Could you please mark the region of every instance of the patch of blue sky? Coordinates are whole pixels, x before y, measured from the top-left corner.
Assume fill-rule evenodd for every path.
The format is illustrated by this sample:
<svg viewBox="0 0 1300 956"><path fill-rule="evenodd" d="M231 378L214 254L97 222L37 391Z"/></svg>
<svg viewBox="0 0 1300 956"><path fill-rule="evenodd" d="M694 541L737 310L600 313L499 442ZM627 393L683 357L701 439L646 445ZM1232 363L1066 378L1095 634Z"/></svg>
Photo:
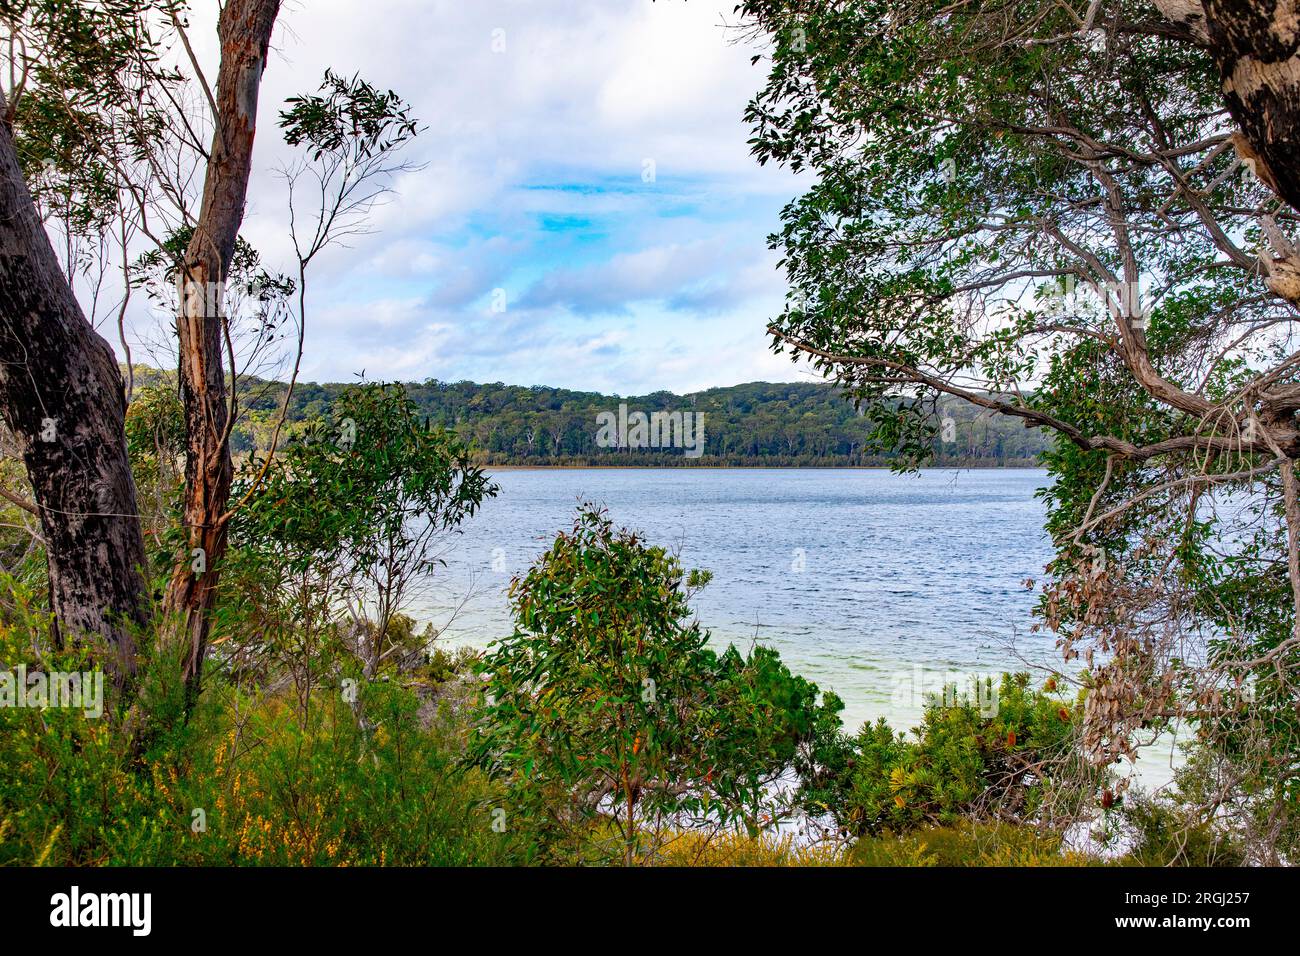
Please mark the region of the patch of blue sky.
<svg viewBox="0 0 1300 956"><path fill-rule="evenodd" d="M580 238L587 240L608 235L608 233L599 231L593 228L594 220L589 216L570 214L548 214L544 213L538 216L538 226L544 233L575 234Z"/></svg>

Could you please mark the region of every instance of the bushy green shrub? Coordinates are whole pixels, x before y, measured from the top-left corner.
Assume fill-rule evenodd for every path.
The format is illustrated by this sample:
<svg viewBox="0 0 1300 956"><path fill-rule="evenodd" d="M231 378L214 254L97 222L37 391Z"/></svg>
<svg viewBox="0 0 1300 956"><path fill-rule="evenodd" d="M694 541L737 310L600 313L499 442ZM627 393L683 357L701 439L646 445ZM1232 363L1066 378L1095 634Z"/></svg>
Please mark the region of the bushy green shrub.
<svg viewBox="0 0 1300 956"><path fill-rule="evenodd" d="M501 865L521 858L515 836L492 829L493 790L482 776L463 769L445 740L415 727L415 699L397 688L379 688L371 712L379 715L379 730L368 740L358 729L350 709L340 702L317 708L306 728L283 700L244 701L238 724L225 719L187 741L183 753L158 753L140 766L108 722L89 722L74 714L47 715L44 727L31 715L4 714L2 755L7 771L0 789L0 862L28 865Z"/></svg>
<svg viewBox="0 0 1300 956"><path fill-rule="evenodd" d="M626 530L616 530L603 511L587 505L580 510L571 533L563 533L511 589L516 631L482 661L487 705L474 751L480 764L509 785L511 825L527 828L547 858L617 858L633 863L672 831L707 821L715 826L741 826L753 835L782 812L782 794L772 785L819 726L834 721L834 711L819 703L817 687L791 674L773 651L758 647L747 658L732 648L719 655L707 646L708 635L692 617L688 597L708 577L683 571L675 557Z"/></svg>
<svg viewBox="0 0 1300 956"><path fill-rule="evenodd" d="M462 766L466 714L444 712L432 721L416 692L390 683L363 687L369 723L364 730L338 689L319 688L305 711L284 694L240 691L219 680L209 684L189 721L155 719L144 753L132 729L149 716L140 709L175 705L180 685L161 676L168 663L154 660L134 706L124 713L110 702L103 716L92 719L77 709L0 707L0 865L429 865L508 864L522 858L516 835L493 830L491 810L501 799L485 775ZM1 625L0 660L53 670L85 669L94 662L71 654L31 657L32 633Z"/></svg>
<svg viewBox="0 0 1300 956"><path fill-rule="evenodd" d="M949 693L928 705L913 738L897 733L882 720L864 726L854 738L836 733L818 736L816 747L800 765L803 803L810 811L829 814L839 826L853 835L905 831L928 825L952 825L964 817L996 814L1024 819L1034 818L1052 781L1053 764L1067 761L1088 787L1096 773L1071 760L1079 706L1028 686L1028 675L1004 675L998 688L996 713L988 717L972 698Z"/></svg>
<svg viewBox="0 0 1300 956"><path fill-rule="evenodd" d="M125 419L125 430L133 475L137 486L137 499L147 547L159 549L170 526L175 522L180 505L183 480L183 460L186 438L183 406L175 386L165 381L140 387L134 394Z"/></svg>

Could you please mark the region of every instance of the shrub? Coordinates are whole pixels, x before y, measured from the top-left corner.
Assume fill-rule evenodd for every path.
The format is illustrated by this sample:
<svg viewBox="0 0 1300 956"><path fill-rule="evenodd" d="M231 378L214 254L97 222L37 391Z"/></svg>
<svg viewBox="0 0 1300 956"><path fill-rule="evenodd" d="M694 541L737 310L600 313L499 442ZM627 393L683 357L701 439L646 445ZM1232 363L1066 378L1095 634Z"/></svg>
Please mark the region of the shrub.
<svg viewBox="0 0 1300 956"><path fill-rule="evenodd" d="M0 865L426 865L509 864L522 858L515 835L493 831L490 808L501 801L485 775L462 766L465 715L443 707L436 720L428 719L417 693L395 685L376 684L363 690L373 729L365 732L337 690L318 690L305 712L283 694L243 691L213 680L188 722L177 721L149 738L148 750L140 754L131 723L150 715L127 718L111 709L95 720L74 709L0 707ZM173 681L165 680L166 662L154 660L136 707L167 706ZM32 633L0 625L0 656L6 667L31 658ZM45 652L39 665L52 670L85 669L93 661Z"/></svg>
<svg viewBox="0 0 1300 956"><path fill-rule="evenodd" d="M1076 852L1062 852L1059 837L1030 827L998 823L979 823L961 821L951 825L917 829L901 834L888 833L864 837L855 844L849 855L849 862L859 866L943 866L947 867L998 866L1016 867L1097 865L1100 861Z"/></svg>
<svg viewBox="0 0 1300 956"><path fill-rule="evenodd" d="M569 533L563 533L511 589L517 629L482 661L488 703L474 750L479 764L508 783L515 825L529 828L545 855L615 856L630 864L654 849L669 831L705 821L721 827L742 826L752 834L775 821L785 807L776 781L793 760L798 747L835 714L817 702L817 687L791 674L773 651L758 647L748 658L731 648L720 656L706 646L709 635L690 617L689 594L708 579L697 571L687 575L673 556L626 530L617 530L601 510L585 505Z"/></svg>
<svg viewBox="0 0 1300 956"><path fill-rule="evenodd" d="M853 835L904 831L928 825L951 825L968 816L998 815L1032 819L1043 809L1046 795L1056 794L1053 770L1069 766L1073 774L1065 781L1079 793L1093 793L1099 776L1072 758L1079 707L1028 687L1028 675L1005 675L1000 684L996 714L987 717L969 697L956 698L951 692L926 707L921 727L915 728L915 740L895 732L882 720L865 726L853 739L837 733L818 736L816 747L800 765L802 803L812 812L829 814L838 826Z"/></svg>
<svg viewBox="0 0 1300 956"><path fill-rule="evenodd" d="M1198 816L1194 812L1172 800L1135 794L1127 796L1117 811L1116 829L1120 837L1131 844L1124 862L1140 866L1164 867L1168 866L1231 867L1245 865L1246 859L1242 845L1231 833Z"/></svg>
<svg viewBox="0 0 1300 956"><path fill-rule="evenodd" d="M687 830L673 835L645 862L650 865L684 867L822 867L842 866L846 864L846 852L842 847L830 844L802 845L792 836L780 836L768 833L752 835L736 832L707 833L696 830Z"/></svg>

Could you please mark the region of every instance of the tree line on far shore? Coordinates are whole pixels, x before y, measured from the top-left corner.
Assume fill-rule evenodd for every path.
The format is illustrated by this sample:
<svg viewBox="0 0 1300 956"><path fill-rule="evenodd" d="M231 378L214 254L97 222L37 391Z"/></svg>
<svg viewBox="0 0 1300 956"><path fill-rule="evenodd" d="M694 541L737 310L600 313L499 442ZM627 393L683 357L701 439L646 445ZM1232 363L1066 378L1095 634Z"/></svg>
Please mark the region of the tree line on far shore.
<svg viewBox="0 0 1300 956"><path fill-rule="evenodd" d="M681 395L664 390L641 396L620 396L558 388L429 380L404 386L430 424L446 426L474 445L482 462L498 465L600 466L702 466L841 467L886 466L898 461L898 455L871 448L871 425L834 386L818 383L746 383ZM1043 433L953 400L933 409L935 465L981 467L1035 467L1047 444ZM704 449L699 457L686 456L681 448L605 448L598 443L597 414L616 413L622 403L631 412L692 412L703 415ZM265 450L283 399L283 385L272 382L250 383L248 413L231 438L235 453ZM289 405L289 422L300 423L328 416L346 383L297 383ZM156 369L136 368L137 382L165 388L168 376ZM945 436L944 418L953 420Z"/></svg>

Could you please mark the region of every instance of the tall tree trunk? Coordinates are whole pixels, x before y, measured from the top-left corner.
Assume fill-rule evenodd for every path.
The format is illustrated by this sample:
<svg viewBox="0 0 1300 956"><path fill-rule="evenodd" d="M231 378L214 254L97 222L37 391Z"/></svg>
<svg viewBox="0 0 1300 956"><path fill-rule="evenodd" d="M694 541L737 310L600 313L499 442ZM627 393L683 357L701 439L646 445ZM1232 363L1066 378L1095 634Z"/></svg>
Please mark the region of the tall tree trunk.
<svg viewBox="0 0 1300 956"><path fill-rule="evenodd" d="M1204 0L1203 10L1208 36L1208 46L1222 77L1226 108L1239 125L1247 145L1238 149L1253 164L1257 175L1293 207L1300 210L1300 55L1300 13L1292 0Z"/></svg>
<svg viewBox="0 0 1300 956"><path fill-rule="evenodd" d="M229 442L230 409L223 356L227 345L219 291L228 275L244 213L254 139L260 85L280 0L228 0L220 16L218 31L222 51L216 91L216 121L199 218L180 270L181 297L177 323L179 346L179 378L187 428L187 454L184 514L190 551L178 562L168 589L166 609L179 628L185 652L184 675L190 702L196 698L208 644L209 618L219 580L220 561L226 550L225 514L233 471Z"/></svg>
<svg viewBox="0 0 1300 956"><path fill-rule="evenodd" d="M137 668L134 630L148 621L148 595L143 573L145 554L124 430L126 403L121 374L112 349L86 319L64 275L21 172L10 127L0 121L0 411L20 445L35 498L47 554L50 599L56 644L102 638L112 651L106 665L120 687L129 683Z"/></svg>

